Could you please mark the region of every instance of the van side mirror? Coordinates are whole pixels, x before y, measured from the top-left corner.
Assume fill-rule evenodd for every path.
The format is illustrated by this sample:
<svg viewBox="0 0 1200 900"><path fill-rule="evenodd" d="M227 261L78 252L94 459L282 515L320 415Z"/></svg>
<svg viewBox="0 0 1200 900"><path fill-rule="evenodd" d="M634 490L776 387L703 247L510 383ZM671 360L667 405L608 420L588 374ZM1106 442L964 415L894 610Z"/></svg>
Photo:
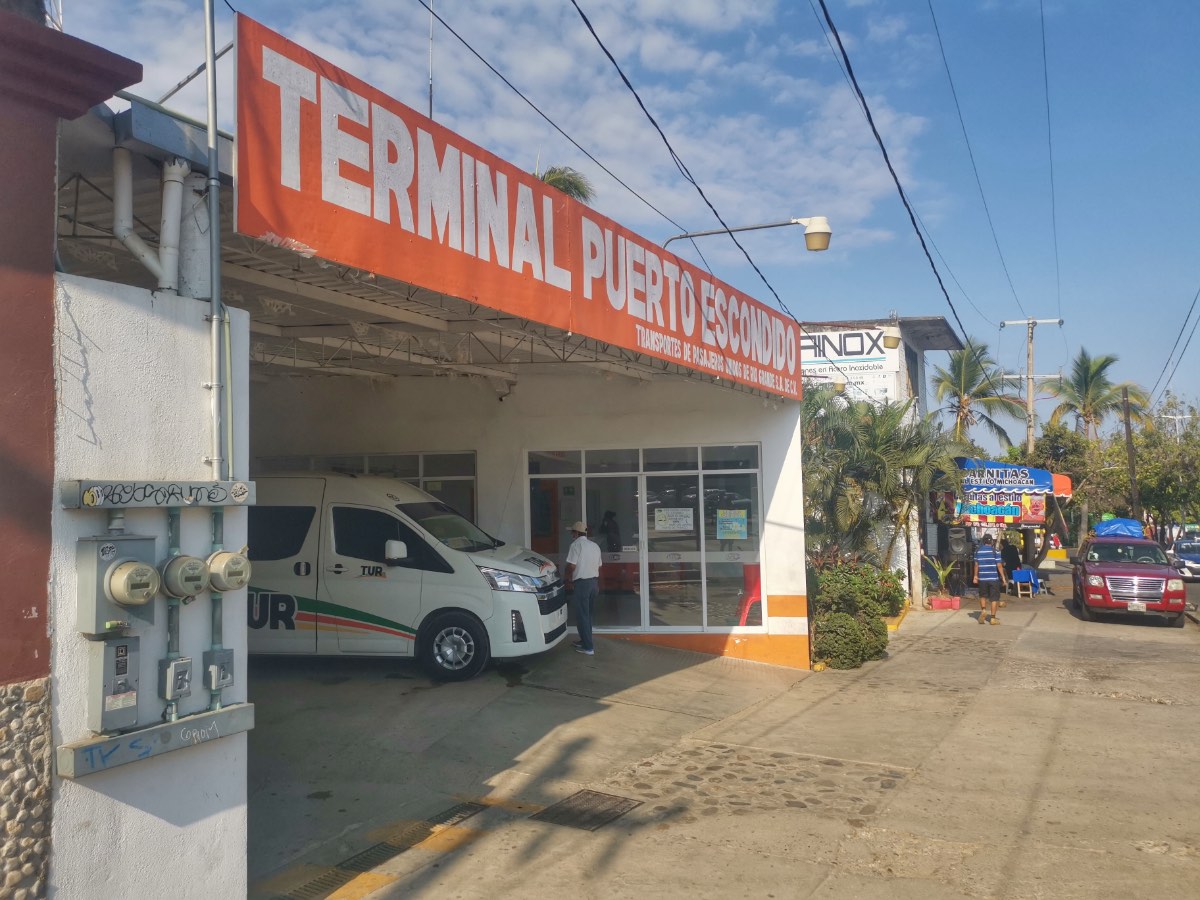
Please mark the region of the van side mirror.
<svg viewBox="0 0 1200 900"><path fill-rule="evenodd" d="M408 550L405 542L398 540L387 540L385 546L385 562L390 566L397 565L408 558Z"/></svg>

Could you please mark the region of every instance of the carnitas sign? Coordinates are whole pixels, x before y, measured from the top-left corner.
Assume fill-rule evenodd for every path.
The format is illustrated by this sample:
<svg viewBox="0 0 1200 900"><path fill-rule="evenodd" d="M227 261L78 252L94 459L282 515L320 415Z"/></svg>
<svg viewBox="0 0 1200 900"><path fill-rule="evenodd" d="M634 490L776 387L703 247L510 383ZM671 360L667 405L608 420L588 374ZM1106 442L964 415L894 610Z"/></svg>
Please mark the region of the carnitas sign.
<svg viewBox="0 0 1200 900"><path fill-rule="evenodd" d="M239 15L237 38L237 168L236 229L244 235L389 277L787 397L799 398L799 330L795 323L452 132L252 20Z"/></svg>

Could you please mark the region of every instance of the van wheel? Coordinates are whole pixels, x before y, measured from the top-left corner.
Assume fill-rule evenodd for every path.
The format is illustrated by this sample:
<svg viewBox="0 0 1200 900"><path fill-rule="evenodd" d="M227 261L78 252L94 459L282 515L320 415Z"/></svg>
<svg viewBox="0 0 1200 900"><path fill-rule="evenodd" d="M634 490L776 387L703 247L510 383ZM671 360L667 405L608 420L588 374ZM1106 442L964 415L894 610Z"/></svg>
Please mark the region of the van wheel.
<svg viewBox="0 0 1200 900"><path fill-rule="evenodd" d="M1089 622L1094 621L1094 614L1083 598L1080 596L1078 603L1078 610L1080 619Z"/></svg>
<svg viewBox="0 0 1200 900"><path fill-rule="evenodd" d="M441 681L464 681L477 676L486 665L490 657L490 647L485 629L476 619L464 613L446 612L435 616L421 628L418 640L417 655L422 665L433 679Z"/></svg>
<svg viewBox="0 0 1200 900"><path fill-rule="evenodd" d="M1169 627L1178 628L1184 628L1186 621L1186 612L1181 612L1173 617L1168 618L1168 623Z"/></svg>

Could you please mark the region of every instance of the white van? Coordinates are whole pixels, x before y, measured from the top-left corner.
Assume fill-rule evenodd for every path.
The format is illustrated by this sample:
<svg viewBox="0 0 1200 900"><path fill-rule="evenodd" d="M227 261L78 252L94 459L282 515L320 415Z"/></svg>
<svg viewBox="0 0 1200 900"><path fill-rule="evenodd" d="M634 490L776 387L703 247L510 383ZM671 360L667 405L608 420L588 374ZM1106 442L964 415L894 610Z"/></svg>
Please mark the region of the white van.
<svg viewBox="0 0 1200 900"><path fill-rule="evenodd" d="M382 477L310 473L256 478L257 505L249 509L249 556L253 563L248 612L250 653L337 655L415 655L435 679L464 680L479 674L491 657L510 658L538 653L559 644L566 632L566 592L553 562L530 550L496 540L436 498L406 483Z"/></svg>

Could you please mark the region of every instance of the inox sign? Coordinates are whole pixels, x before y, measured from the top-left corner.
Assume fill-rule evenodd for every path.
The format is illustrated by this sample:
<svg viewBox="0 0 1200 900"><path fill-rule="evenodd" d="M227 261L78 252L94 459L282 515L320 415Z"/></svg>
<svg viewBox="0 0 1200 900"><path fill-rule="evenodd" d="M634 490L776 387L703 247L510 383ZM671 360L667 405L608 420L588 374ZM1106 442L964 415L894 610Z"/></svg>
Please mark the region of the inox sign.
<svg viewBox="0 0 1200 900"><path fill-rule="evenodd" d="M815 332L810 334L802 334L800 340L801 359L851 358L877 357L882 359L886 354L882 343L884 335L882 330L867 330L830 333Z"/></svg>

